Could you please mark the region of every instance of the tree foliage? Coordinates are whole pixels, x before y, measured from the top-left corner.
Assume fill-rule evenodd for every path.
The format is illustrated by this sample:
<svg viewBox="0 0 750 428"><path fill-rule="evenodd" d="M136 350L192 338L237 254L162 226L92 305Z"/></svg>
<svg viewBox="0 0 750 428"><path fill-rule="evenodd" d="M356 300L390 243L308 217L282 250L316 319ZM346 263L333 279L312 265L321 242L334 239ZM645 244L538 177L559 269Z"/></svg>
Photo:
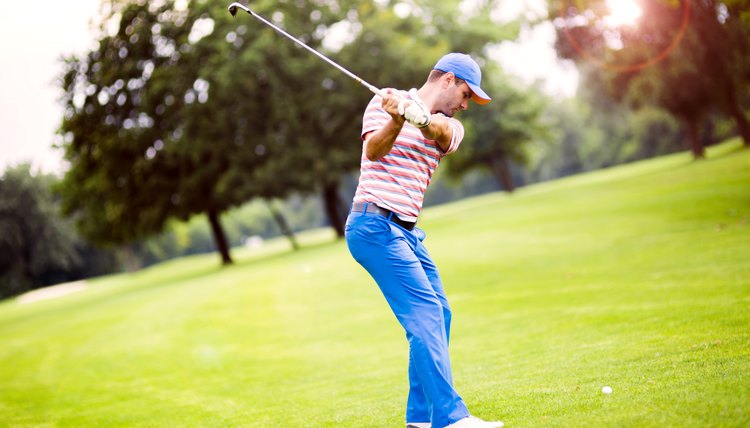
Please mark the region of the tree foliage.
<svg viewBox="0 0 750 428"><path fill-rule="evenodd" d="M513 25L497 25L489 21L487 12L497 2L480 2L474 11L457 22L460 1L431 2L411 1L378 3L369 1L351 2L345 19L335 24L350 30L354 36L339 49L323 50L335 60L376 86L404 89L421 86L434 63L448 51L457 51L471 53L480 58L485 45L513 36ZM303 132L318 141L304 141L295 149L309 156L309 173L320 188L329 218L339 235L343 236L343 218L348 210L342 206L339 196L340 178L359 167L361 152L360 132L362 112L372 95L357 84L325 65L320 74L320 86L326 89L325 99L321 101L320 88L313 85L309 96L299 96L299 106L309 113L301 116L310 120ZM310 57L316 63L318 58Z"/></svg>
<svg viewBox="0 0 750 428"><path fill-rule="evenodd" d="M530 181L545 181L560 177L671 153L683 150L684 133L675 119L665 110L650 106L634 111L614 101L601 92L586 85L576 97L549 103L544 115L553 135L551 143L537 144L530 147L533 167L529 174Z"/></svg>
<svg viewBox="0 0 750 428"><path fill-rule="evenodd" d="M282 198L294 192L321 192L331 225L343 234L342 216L346 213L339 195L340 178L358 168L361 150L360 132L362 111L372 94L335 69L246 14L231 18L225 6L198 0L186 2L129 0L107 1L96 48L84 56L66 58L61 83L66 114L61 127L65 156L71 165L61 186L66 214L75 216L80 233L100 245L123 245L162 232L171 219L186 220L196 215L206 215L224 264L231 262L227 239L219 220L221 214L254 198ZM421 85L434 61L449 50L460 50L480 55L483 47L510 34L508 28L491 24L484 12L495 2L482 2L456 26L452 23L461 2L384 2L358 1L343 3L318 0L310 1L253 2L252 9L377 86L407 88Z"/></svg>
<svg viewBox="0 0 750 428"><path fill-rule="evenodd" d="M76 250L77 240L71 229L60 217L55 199L50 189L54 177L46 175L33 175L29 165L21 165L6 170L0 178L0 298L10 296L43 285L43 275L57 269L72 269L82 262Z"/></svg>
<svg viewBox="0 0 750 428"><path fill-rule="evenodd" d="M523 89L509 78L491 67L486 67L487 78L483 79L483 85L493 98L492 102L486 105L474 106L466 113L466 138L459 151L450 157L448 163L448 172L454 176L460 176L478 167L482 167L492 173L500 186L510 192L514 191L516 185L512 177L510 165L525 165L530 161L528 149L531 143L538 143L549 141L552 137L549 125L545 120L544 114L547 102L546 98L534 87Z"/></svg>
<svg viewBox="0 0 750 428"><path fill-rule="evenodd" d="M652 0L640 2L643 12L636 26L624 26L614 27L606 23L607 8L603 0L584 1L550 2L550 15L558 30L557 50L561 56L574 59L592 70L589 75L601 82L600 88L615 99L636 108L647 105L657 106L665 109L684 124L695 156L702 157L701 129L706 118L717 110L732 116L746 144L750 144L750 129L741 105L749 83L750 63L747 58L750 41L750 27L743 18L748 12L748 1L689 0L669 1Z"/></svg>
<svg viewBox="0 0 750 428"><path fill-rule="evenodd" d="M63 81L67 114L61 128L70 142L64 147L72 168L66 175L63 188L67 213L82 213L79 227L87 237L104 244L120 244L134 241L161 231L170 218L185 219L197 214L207 214L223 263L231 262L225 235L219 223L221 213L256 196L281 196L287 192L290 174L264 172L282 170L276 161L287 152L283 146L284 123L273 119L282 112L273 109L274 88L284 76L266 68L265 64L278 64L280 51L271 36L242 37L248 30L244 24L236 25L224 8L218 9L205 2L191 2L185 10L175 9L173 2L114 2L106 19L118 22L114 34L103 33L98 49L81 58L69 58ZM242 48L249 43L254 44L250 50Z"/></svg>

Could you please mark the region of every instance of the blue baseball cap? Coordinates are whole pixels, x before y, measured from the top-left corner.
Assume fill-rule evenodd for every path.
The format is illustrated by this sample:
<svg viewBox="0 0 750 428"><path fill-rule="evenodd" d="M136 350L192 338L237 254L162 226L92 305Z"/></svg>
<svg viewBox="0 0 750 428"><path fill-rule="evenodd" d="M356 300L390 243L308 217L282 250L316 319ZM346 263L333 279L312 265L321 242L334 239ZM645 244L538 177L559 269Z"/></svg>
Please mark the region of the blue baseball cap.
<svg viewBox="0 0 750 428"><path fill-rule="evenodd" d="M468 55L460 53L450 53L443 56L435 65L432 69L453 73L456 77L465 80L472 92L472 99L479 104L488 104L492 99L480 88L481 80L481 71L477 63Z"/></svg>

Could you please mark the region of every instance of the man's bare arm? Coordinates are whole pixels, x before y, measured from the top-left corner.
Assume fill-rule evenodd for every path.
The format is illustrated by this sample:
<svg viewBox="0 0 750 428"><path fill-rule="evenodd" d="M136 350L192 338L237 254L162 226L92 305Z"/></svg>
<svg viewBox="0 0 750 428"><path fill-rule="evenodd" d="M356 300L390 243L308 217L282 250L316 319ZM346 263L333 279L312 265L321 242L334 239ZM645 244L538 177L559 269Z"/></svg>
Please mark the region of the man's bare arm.
<svg viewBox="0 0 750 428"><path fill-rule="evenodd" d="M387 95L383 100L383 109L391 115L391 120L387 122L385 126L379 130L370 133L365 136L366 148L365 153L367 158L372 161L378 160L388 154L392 148L398 135L403 127L405 119L398 111L398 106L401 98L386 89ZM436 141L444 153L449 149L453 135L453 131L448 118L441 114L432 114L429 126L420 129L423 136L428 139Z"/></svg>
<svg viewBox="0 0 750 428"><path fill-rule="evenodd" d="M403 127L405 120L403 116L398 113L398 106L400 98L387 89L385 90L387 94L383 101L382 105L385 111L391 115L391 120L388 121L384 127L377 131L369 133L365 136L365 155L370 161L375 161L380 159L389 153L393 146L398 135Z"/></svg>

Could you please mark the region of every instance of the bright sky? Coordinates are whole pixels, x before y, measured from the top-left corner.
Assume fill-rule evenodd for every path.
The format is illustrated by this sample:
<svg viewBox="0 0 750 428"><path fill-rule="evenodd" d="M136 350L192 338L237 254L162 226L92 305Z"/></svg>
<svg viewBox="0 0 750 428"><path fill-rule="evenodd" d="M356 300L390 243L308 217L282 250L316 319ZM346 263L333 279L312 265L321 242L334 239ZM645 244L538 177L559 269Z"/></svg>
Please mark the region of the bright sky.
<svg viewBox="0 0 750 428"><path fill-rule="evenodd" d="M59 101L61 90L55 81L61 70L59 59L62 55L85 52L92 48L94 36L89 23L99 13L99 0L82 0L66 1L38 0L31 11L28 3L11 0L0 0L0 28L4 29L0 43L0 57L4 63L0 70L0 81L5 86L0 93L0 174L8 166L30 161L35 170L56 173L63 173L62 152L52 148L55 138L55 132L61 121L63 110ZM568 96L574 95L577 84L577 73L572 65L562 66L556 59L552 45L555 35L551 24L522 31L520 43L504 43L492 54L509 72L518 75L525 84L541 78L543 88L553 95ZM504 19L521 14L532 16L544 16L545 0L505 0L497 15Z"/></svg>
<svg viewBox="0 0 750 428"><path fill-rule="evenodd" d="M3 64L0 68L0 82L4 83L0 95L0 173L8 166L30 160L35 169L41 169L46 172L59 172L61 168L61 152L52 148L54 136L62 116L62 109L58 101L61 91L54 82L61 69L57 60L61 55L86 51L92 45L92 33L89 28L89 20L98 14L100 0L82 0L66 1L40 0L33 4L11 0L0 0L0 26L2 33L0 40L0 54Z"/></svg>
<svg viewBox="0 0 750 428"><path fill-rule="evenodd" d="M570 97L575 95L578 85L578 72L573 62L568 60L564 61L558 59L554 47L556 33L553 23L545 22L534 26L526 25L522 26L518 41L501 43L499 47L489 52L490 57L502 64L505 71L520 78L521 82L528 85L538 83L545 92L556 97ZM530 21L547 18L547 0L504 0L493 17L502 21L509 21L521 16Z"/></svg>

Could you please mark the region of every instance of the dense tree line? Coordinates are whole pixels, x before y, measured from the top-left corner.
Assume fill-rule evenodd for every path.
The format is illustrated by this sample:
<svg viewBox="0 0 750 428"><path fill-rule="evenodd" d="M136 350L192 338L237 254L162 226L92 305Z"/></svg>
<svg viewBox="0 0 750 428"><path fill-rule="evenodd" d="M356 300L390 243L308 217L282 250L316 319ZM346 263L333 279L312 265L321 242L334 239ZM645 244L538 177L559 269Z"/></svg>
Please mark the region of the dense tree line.
<svg viewBox="0 0 750 428"><path fill-rule="evenodd" d="M14 295L41 286L112 272L116 265L114 255L105 251L99 251L78 237L69 221L61 216L59 197L54 191L55 176L43 174L33 174L28 163L6 169L0 177L0 298Z"/></svg>
<svg viewBox="0 0 750 428"><path fill-rule="evenodd" d="M60 211L59 178L49 174L33 173L29 165L23 164L5 170L0 177L0 298L16 295L39 287L112 273L124 270L131 270L176 257L214 251L215 247L209 224L205 220L196 218L186 222L170 222L161 233L135 241L115 249L96 247L78 234L72 220L62 216ZM222 219L227 229L227 240L231 246L244 246L249 238L266 239L283 234L266 203L248 203L226 214ZM286 221L293 232L324 225L319 201L294 195L284 201L270 201L276 210L288 213Z"/></svg>

